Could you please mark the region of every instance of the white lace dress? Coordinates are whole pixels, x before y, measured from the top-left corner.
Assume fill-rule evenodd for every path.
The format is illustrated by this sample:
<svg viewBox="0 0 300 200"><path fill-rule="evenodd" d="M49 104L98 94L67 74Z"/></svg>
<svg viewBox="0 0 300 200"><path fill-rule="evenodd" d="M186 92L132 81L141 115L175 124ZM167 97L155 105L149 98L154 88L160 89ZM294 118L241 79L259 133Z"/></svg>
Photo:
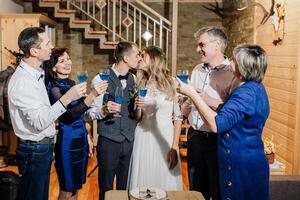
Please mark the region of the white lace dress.
<svg viewBox="0 0 300 200"><path fill-rule="evenodd" d="M128 179L128 188L131 189L138 187L153 187L162 189L166 191L174 191L183 189L181 172L180 167L180 160L175 168L169 171L167 160L167 155L172 145L174 134L173 121L173 117L177 119L179 115L181 115L177 100L172 101L166 100L166 95L158 90L149 88L145 100L145 105L143 108L143 117L141 121L137 126L135 132L135 138Z"/></svg>

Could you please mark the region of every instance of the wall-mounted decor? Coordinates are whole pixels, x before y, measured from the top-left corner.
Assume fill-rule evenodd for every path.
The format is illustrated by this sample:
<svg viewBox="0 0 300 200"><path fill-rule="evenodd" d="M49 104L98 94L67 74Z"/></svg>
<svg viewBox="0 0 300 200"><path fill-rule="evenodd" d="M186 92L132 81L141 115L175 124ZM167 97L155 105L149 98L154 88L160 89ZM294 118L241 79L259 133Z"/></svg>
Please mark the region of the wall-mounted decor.
<svg viewBox="0 0 300 200"><path fill-rule="evenodd" d="M256 6L260 8L264 14L260 24L261 25L265 24L268 20L270 18L271 18L271 22L273 26L273 41L272 43L276 46L282 43L285 32L284 34L285 19L284 21L285 13L285 1L287 0L281 0L280 2L275 0L271 0L271 5L269 10L268 10L260 3L253 1L246 1L246 6L245 6L236 10L241 11L242 11L250 7Z"/></svg>
<svg viewBox="0 0 300 200"><path fill-rule="evenodd" d="M285 34L284 30L285 26L285 7L286 3L285 0L281 2L280 3L276 2L274 10L274 13L271 18L272 18L273 30L273 43L276 47L278 44L282 44L283 39Z"/></svg>
<svg viewBox="0 0 300 200"><path fill-rule="evenodd" d="M250 7L254 7L255 6L259 7L263 11L264 15L260 23L260 25L261 25L265 24L270 17L273 16L275 11L274 12L275 0L271 0L271 6L268 11L261 3L260 3L253 1L246 1L246 5L244 7L236 9L239 11L242 11Z"/></svg>

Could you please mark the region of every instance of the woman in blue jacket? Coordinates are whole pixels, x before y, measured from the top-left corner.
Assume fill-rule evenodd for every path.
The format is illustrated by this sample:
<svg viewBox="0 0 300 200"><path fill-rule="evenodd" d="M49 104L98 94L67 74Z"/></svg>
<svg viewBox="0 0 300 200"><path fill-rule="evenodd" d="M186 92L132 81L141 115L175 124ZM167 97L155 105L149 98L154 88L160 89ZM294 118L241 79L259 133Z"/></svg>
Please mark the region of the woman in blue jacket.
<svg viewBox="0 0 300 200"><path fill-rule="evenodd" d="M264 153L264 148L261 136L264 126L269 114L269 103L267 94L262 83L267 67L267 62L266 53L260 46L247 44L237 46L233 52L233 57L231 61L231 66L240 85L233 91L228 99L222 106L218 112L213 111L203 100L192 86L178 81L178 90L192 99L200 114L204 117L212 132L218 133L218 151L220 178L221 196L223 200L269 200L269 167L268 162Z"/></svg>

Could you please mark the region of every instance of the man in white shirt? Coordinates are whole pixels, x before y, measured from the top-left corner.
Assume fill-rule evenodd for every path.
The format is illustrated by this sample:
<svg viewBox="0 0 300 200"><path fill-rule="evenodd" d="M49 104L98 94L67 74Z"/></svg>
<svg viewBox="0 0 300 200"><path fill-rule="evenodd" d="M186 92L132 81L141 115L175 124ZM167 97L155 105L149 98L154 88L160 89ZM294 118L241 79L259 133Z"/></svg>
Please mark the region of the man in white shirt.
<svg viewBox="0 0 300 200"><path fill-rule="evenodd" d="M230 69L230 62L224 55L227 44L227 36L221 28L215 27L203 27L194 34L197 43L197 47L196 51L199 53L202 63L196 66L193 70L191 77L191 83L210 107L215 110L226 100L233 87L234 77ZM190 100L186 100L181 107L184 115L188 117L191 127L188 134L188 152L187 156L190 190L196 190L201 192L206 200L212 199L213 200L219 200L220 196L217 151L217 134L212 133L199 114L197 110Z"/></svg>
<svg viewBox="0 0 300 200"><path fill-rule="evenodd" d="M83 96L86 90L86 84L79 84L74 86L54 104L51 107L44 82L44 72L40 67L43 61L48 60L51 54L52 45L43 28L35 27L31 27L23 30L20 34L18 40L19 47L25 55L20 64L12 76L8 86L8 92L9 110L14 131L18 139L16 153L19 170L21 177L19 199L29 200L48 200L48 194L51 164L53 153L55 129L54 121L62 114L66 111L65 107L72 101L77 99Z"/></svg>
<svg viewBox="0 0 300 200"><path fill-rule="evenodd" d="M125 190L126 188L129 166L133 146L134 134L136 123L134 113L134 97L131 93L135 86L133 75L129 71L130 68L137 68L141 59L139 50L136 44L128 42L119 42L115 50L115 55L116 63L111 66L108 70L110 71L107 92L105 95L101 95L96 98L87 113L90 119L98 119L98 133L99 135L97 147L98 167L99 165L98 178L99 188L100 190L99 199L104 200L105 192L113 189L114 178L116 175L116 186L118 190ZM121 104L115 103L115 90L122 88L123 92L123 100ZM92 83L95 84L101 80L99 74L93 79ZM116 117L115 115L116 111L120 113L121 117Z"/></svg>

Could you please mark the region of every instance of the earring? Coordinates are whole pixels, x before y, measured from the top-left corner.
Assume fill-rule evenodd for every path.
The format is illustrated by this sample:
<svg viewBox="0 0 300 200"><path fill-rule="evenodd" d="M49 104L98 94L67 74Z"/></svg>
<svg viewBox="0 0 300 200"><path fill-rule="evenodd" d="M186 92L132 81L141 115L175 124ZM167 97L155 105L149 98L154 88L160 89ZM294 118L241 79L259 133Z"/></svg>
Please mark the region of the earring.
<svg viewBox="0 0 300 200"><path fill-rule="evenodd" d="M56 68L54 68L56 67L52 68L52 71L56 72Z"/></svg>

